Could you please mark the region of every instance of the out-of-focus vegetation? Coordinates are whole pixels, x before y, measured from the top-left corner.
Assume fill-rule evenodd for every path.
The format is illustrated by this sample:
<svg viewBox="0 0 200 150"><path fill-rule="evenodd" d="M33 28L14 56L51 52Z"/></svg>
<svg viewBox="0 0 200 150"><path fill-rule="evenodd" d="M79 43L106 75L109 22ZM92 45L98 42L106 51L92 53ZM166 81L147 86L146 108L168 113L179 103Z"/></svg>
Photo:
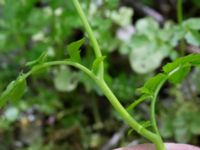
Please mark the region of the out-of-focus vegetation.
<svg viewBox="0 0 200 150"><path fill-rule="evenodd" d="M89 78L81 72L69 67L61 66L35 74L28 80L26 94L22 99L8 105L0 111L1 115L0 120L0 150L14 149L25 150L53 150L57 149L64 150L100 149L105 150L114 147L121 146L131 142L144 142L144 139L139 138L137 134L133 133L128 134L128 129L123 123L118 115L110 106L103 96L101 92ZM159 72L162 65L184 54L195 53L200 52L200 20L199 15L200 3L198 0L184 1L183 5L184 19L183 23L178 24L176 14L176 1L168 0L145 0L141 1L117 0L86 0L81 4L100 44L103 54L107 56L105 73L107 82L113 91L125 106L129 104L139 96L135 89L141 86L150 77ZM68 44L83 37L85 33L80 20L71 1L69 0L61 0L57 1L49 0L0 0L0 88L1 94L9 82L17 77L19 73L28 70L25 66L26 62L36 59L43 51L48 51L48 57L53 60L64 59L68 55L66 49ZM193 69L187 78L179 85L173 86L169 83L162 89L157 108L157 116L161 133L166 141L182 142L200 145L199 141L200 129L200 109L199 105L200 101L200 81L199 77L200 73L199 69ZM89 41L86 41L81 51L84 63L90 65L93 59L93 52ZM139 109L136 117L139 121L143 116L149 117L147 104L142 104ZM119 139L113 144L107 143L115 134ZM147 9L153 11L153 14L145 11Z"/></svg>

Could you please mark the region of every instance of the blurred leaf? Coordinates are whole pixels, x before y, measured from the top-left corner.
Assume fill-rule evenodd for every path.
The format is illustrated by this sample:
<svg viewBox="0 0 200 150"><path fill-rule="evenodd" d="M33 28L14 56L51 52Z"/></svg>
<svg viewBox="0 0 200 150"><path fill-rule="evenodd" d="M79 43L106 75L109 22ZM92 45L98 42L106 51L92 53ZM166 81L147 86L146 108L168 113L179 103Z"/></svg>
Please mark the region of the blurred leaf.
<svg viewBox="0 0 200 150"><path fill-rule="evenodd" d="M155 37L159 29L159 25L154 19L150 18L145 18L138 20L135 26L136 30L139 34L143 34L147 36L148 38L152 40L153 39L155 39Z"/></svg>
<svg viewBox="0 0 200 150"><path fill-rule="evenodd" d="M130 8L126 7L120 7L118 12L115 11L111 12L110 17L114 22L123 27L126 26L130 25L132 20L133 12L134 11Z"/></svg>
<svg viewBox="0 0 200 150"><path fill-rule="evenodd" d="M5 45L7 38L7 37L5 33L0 33L0 42L1 40L0 45L1 50Z"/></svg>
<svg viewBox="0 0 200 150"><path fill-rule="evenodd" d="M189 131L189 127L186 120L185 121L184 116L176 116L176 118L175 118L173 123L174 129L175 138L177 142L181 142L186 143L190 140L191 136L191 133Z"/></svg>
<svg viewBox="0 0 200 150"><path fill-rule="evenodd" d="M112 90L121 101L127 101L129 102L134 97L135 93L136 85L137 79L135 75L128 75L124 73L120 73L119 75L114 78L109 77L111 78L109 82L108 80L107 82L111 88ZM130 80L127 80L128 79Z"/></svg>
<svg viewBox="0 0 200 150"><path fill-rule="evenodd" d="M10 123L12 123L8 121L5 117L1 117L0 120L0 126L1 130L9 130L10 128Z"/></svg>
<svg viewBox="0 0 200 150"><path fill-rule="evenodd" d="M186 32L182 26L174 26L176 27L171 27L170 31L171 30L173 32L172 37L171 37L167 40L171 42L169 43L173 46L177 46L180 40L184 38L186 33ZM164 34L163 36L165 36Z"/></svg>
<svg viewBox="0 0 200 150"><path fill-rule="evenodd" d="M172 116L168 113L167 115L167 112L163 112L165 113L161 113L161 118L162 118L160 130L161 135L165 138L169 138L173 136L173 122L174 116Z"/></svg>
<svg viewBox="0 0 200 150"><path fill-rule="evenodd" d="M150 41L144 37L140 36L135 36L133 39L133 43L131 44L135 44L132 48L131 54L129 55L129 59L132 69L138 73L143 74L153 71L155 69L160 66L161 61L163 57L162 52L163 51L157 51L156 45L151 43L151 41ZM139 43L136 42L139 41Z"/></svg>
<svg viewBox="0 0 200 150"><path fill-rule="evenodd" d="M194 30L190 30L185 36L187 42L192 45L197 46L197 47L200 46L200 33L199 32Z"/></svg>
<svg viewBox="0 0 200 150"><path fill-rule="evenodd" d="M144 22L144 26L148 26L146 28L142 30L139 26L138 32L137 33L133 35L133 37L128 44L129 44L129 48L131 49L131 52L129 56L129 59L132 69L138 73L143 74L150 72L151 72L160 66L162 61L166 56L170 55L173 47L163 41L158 37L160 36L155 33L159 32L157 28L157 25L155 25L155 29L150 30L148 25L145 24L149 24L144 20L140 23ZM144 30L147 30L147 32L145 31Z"/></svg>
<svg viewBox="0 0 200 150"><path fill-rule="evenodd" d="M199 110L194 112L189 111L190 119L191 117L190 126L190 131L192 134L199 135L200 133L200 119L199 115L200 111Z"/></svg>
<svg viewBox="0 0 200 150"><path fill-rule="evenodd" d="M4 5L5 4L5 0L0 0L0 5Z"/></svg>
<svg viewBox="0 0 200 150"><path fill-rule="evenodd" d="M4 113L5 118L10 122L13 122L17 120L15 119L17 119L19 114L19 110L17 108L13 107L9 107Z"/></svg>
<svg viewBox="0 0 200 150"><path fill-rule="evenodd" d="M187 20L182 23L183 27L187 28L185 29L199 30L200 30L200 18L191 18Z"/></svg>
<svg viewBox="0 0 200 150"><path fill-rule="evenodd" d="M193 5L196 6L200 7L200 1L198 0L193 0L191 1L195 4Z"/></svg>
<svg viewBox="0 0 200 150"><path fill-rule="evenodd" d="M54 79L54 84L56 89L61 92L68 92L72 91L77 87L78 81L76 73L71 71L68 67L62 67L57 71L59 72L56 72Z"/></svg>
<svg viewBox="0 0 200 150"><path fill-rule="evenodd" d="M108 0L110 1L106 1L106 5L110 8L112 9L116 9L119 3L119 0Z"/></svg>

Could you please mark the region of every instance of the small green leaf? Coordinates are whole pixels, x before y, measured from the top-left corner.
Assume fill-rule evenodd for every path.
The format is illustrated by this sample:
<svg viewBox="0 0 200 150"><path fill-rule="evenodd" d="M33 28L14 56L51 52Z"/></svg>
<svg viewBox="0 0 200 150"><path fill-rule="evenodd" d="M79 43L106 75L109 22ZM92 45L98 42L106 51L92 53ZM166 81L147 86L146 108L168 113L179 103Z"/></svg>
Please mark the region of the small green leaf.
<svg viewBox="0 0 200 150"><path fill-rule="evenodd" d="M176 84L180 83L189 72L191 68L191 65L187 64L189 65L180 66L180 68L174 73L169 77L169 81L174 84Z"/></svg>
<svg viewBox="0 0 200 150"><path fill-rule="evenodd" d="M168 74L177 68L181 66L183 66L187 64L189 64L197 66L200 64L200 54L193 54L183 57L177 59L173 62L166 64L163 68L164 73Z"/></svg>
<svg viewBox="0 0 200 150"><path fill-rule="evenodd" d="M163 68L164 73L169 74L171 72L179 66L181 61L179 57L178 59L177 59L173 62L166 64Z"/></svg>
<svg viewBox="0 0 200 150"><path fill-rule="evenodd" d="M192 54L188 56L187 55L187 59L191 60L190 61L190 64L195 66L199 66L200 64L200 54Z"/></svg>
<svg viewBox="0 0 200 150"><path fill-rule="evenodd" d="M81 61L80 52L80 47L84 44L85 40L84 38L82 39L72 43L67 46L67 49L69 53L70 59L76 62L80 62Z"/></svg>
<svg viewBox="0 0 200 150"><path fill-rule="evenodd" d="M155 76L149 79L142 88L139 89L139 90L141 93L153 96L156 91L157 88L166 78L168 76L162 73L160 73Z"/></svg>
<svg viewBox="0 0 200 150"><path fill-rule="evenodd" d="M47 57L48 51L44 51L36 60L28 62L27 64L26 62L26 66L33 66L39 64L43 64L47 59Z"/></svg>
<svg viewBox="0 0 200 150"><path fill-rule="evenodd" d="M97 74L100 66L101 62L103 62L106 57L107 56L102 56L97 58L96 58L93 63L92 68L93 69L91 69L93 73Z"/></svg>
<svg viewBox="0 0 200 150"><path fill-rule="evenodd" d="M26 82L26 80L22 74L21 76L19 76L15 83L14 89L13 89L11 93L10 98L16 101L20 100L24 93L27 85Z"/></svg>
<svg viewBox="0 0 200 150"><path fill-rule="evenodd" d="M168 74L177 68L181 65L184 65L185 63L189 63L190 59L187 59L188 56L184 57L179 58L172 62L165 65L163 68L164 73Z"/></svg>
<svg viewBox="0 0 200 150"><path fill-rule="evenodd" d="M14 81L13 81L8 85L6 89L2 94L0 98L0 107L4 106L5 104L8 100L12 100L14 102L18 101L19 100L20 100L24 93L26 88L26 80L24 76L22 75L21 75Z"/></svg>
<svg viewBox="0 0 200 150"><path fill-rule="evenodd" d="M169 63L163 67L163 69L164 73L165 73L170 76L169 78L170 82L175 83L173 84L180 83L183 79L189 72L192 65L197 66L200 64L200 54L192 54L190 55L176 59L174 62L170 63Z"/></svg>

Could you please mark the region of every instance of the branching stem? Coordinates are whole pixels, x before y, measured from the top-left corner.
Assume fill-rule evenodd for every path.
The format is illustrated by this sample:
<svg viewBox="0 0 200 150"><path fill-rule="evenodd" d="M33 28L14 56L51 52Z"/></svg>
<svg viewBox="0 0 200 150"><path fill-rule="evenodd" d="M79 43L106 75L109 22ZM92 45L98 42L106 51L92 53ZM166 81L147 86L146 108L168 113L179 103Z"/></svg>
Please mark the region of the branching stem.
<svg viewBox="0 0 200 150"><path fill-rule="evenodd" d="M125 121L137 132L154 143L155 143L157 150L165 150L165 148L162 140L160 136L146 129L131 117L131 116L127 111L121 104L119 101L110 89L104 80L103 76L104 74L104 65L102 61L99 70L99 74L100 75L96 76L89 70L81 66L77 66L77 65L74 67L77 67L83 71L87 74L93 79L103 92L104 94L108 99L112 105ZM102 56L99 45L88 22L86 17L82 9L78 0L73 0L73 2L80 17L91 41L93 45L94 50L96 57L97 58ZM100 76L100 79L97 77ZM70 64L72 65L74 66L74 64Z"/></svg>
<svg viewBox="0 0 200 150"><path fill-rule="evenodd" d="M95 82L102 91L104 94L108 99L117 112L118 112L127 124L128 124L139 134L143 136L155 144L157 148L157 150L165 150L165 148L161 138L156 134L146 129L141 125L134 119L132 117L127 111L121 104L119 101L108 86L106 82L105 81L98 78L94 73L84 66L78 63L67 60L62 60L64 61L57 61L47 62L37 66L27 73L25 75L26 78L32 74L39 71L40 70L53 66L60 65L67 65L72 66L83 71L85 73Z"/></svg>
<svg viewBox="0 0 200 150"><path fill-rule="evenodd" d="M99 44L98 43L90 26L88 22L87 18L84 13L82 9L78 0L73 0L73 2L80 17L87 33L89 37L89 38L92 43L96 57L97 58L102 56L102 55ZM104 65L102 61L99 69L99 75L101 79L103 79L104 71Z"/></svg>

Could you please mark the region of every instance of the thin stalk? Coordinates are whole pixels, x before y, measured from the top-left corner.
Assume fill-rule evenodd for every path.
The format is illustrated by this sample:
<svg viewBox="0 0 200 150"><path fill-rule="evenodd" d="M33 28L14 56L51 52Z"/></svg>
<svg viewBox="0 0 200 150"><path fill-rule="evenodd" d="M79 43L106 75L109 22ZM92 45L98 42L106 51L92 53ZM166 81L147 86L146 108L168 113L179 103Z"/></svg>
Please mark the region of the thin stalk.
<svg viewBox="0 0 200 150"><path fill-rule="evenodd" d="M102 56L102 55L99 44L98 43L90 26L88 22L87 18L84 13L82 9L78 0L73 0L74 6L75 6L78 13L81 19L86 31L88 35L90 40L91 40L94 50L96 57L97 58ZM104 71L104 65L102 61L100 66L99 73L99 74L101 78L102 79L103 79Z"/></svg>
<svg viewBox="0 0 200 150"><path fill-rule="evenodd" d="M183 6L182 1L183 0L177 0L177 17L179 25L181 25L183 21L183 11L182 4ZM180 45L180 49L182 57L183 56L185 55L185 48L186 46L184 40L181 40Z"/></svg>
<svg viewBox="0 0 200 150"><path fill-rule="evenodd" d="M38 71L43 69L46 68L53 66L62 65L67 65L72 66L82 71L88 75L91 79L95 81L96 80L97 80L96 76L87 68L84 66L78 63L66 60L62 60L60 61L55 61L47 62L41 65L39 65L37 66L32 68L29 72L24 75L25 79L26 78L32 74L36 73L34 72L38 72Z"/></svg>
<svg viewBox="0 0 200 150"><path fill-rule="evenodd" d="M151 102L151 121L153 128L153 129L156 134L160 139L161 143L163 143L163 142L160 135L157 124L156 120L155 109L156 102L158 95L159 92L164 84L170 77L171 76L180 69L180 66L179 66L176 68L167 75L166 76L160 83L157 87L155 94L154 93L153 98Z"/></svg>
<svg viewBox="0 0 200 150"><path fill-rule="evenodd" d="M160 150L160 146L161 146L161 148L163 147L164 143L159 132L156 120L156 115L154 114L156 114L155 110L156 102L158 95L159 92L162 87L167 80L168 78L168 76L166 76L159 85L156 90L155 95L154 93L153 98L151 104L151 112L150 116L153 129L156 134L159 138L159 141L161 142L157 142L159 143L155 145L158 147L155 147L159 150ZM162 144L160 145L158 144Z"/></svg>
<svg viewBox="0 0 200 150"><path fill-rule="evenodd" d="M159 92L161 88L164 84L166 81L168 77L167 75L166 78L164 78L162 82L161 82L157 88L152 100L151 105L151 121L154 132L159 136L160 136L160 135L157 124L156 120L156 116L155 113L156 115L155 111L156 107L155 109L156 102L158 95Z"/></svg>

